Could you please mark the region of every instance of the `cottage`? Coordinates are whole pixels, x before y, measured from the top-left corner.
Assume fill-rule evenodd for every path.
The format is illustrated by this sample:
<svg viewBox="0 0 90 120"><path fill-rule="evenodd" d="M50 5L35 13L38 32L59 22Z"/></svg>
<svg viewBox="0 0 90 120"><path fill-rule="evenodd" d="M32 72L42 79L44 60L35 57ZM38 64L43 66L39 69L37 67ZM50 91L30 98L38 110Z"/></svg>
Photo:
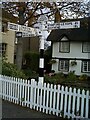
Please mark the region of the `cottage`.
<svg viewBox="0 0 90 120"><path fill-rule="evenodd" d="M90 75L90 21L89 23L90 19L90 18L85 18L81 19L76 20L78 21L80 20L80 28L68 29L62 29L52 30L49 36L48 35L47 41L51 41L52 49L52 59L56 60L57 61L53 64L52 65L52 70L55 70L56 74L58 72L63 72L65 74L69 74L67 73L71 71L75 72L76 75L87 74L89 77Z"/></svg>

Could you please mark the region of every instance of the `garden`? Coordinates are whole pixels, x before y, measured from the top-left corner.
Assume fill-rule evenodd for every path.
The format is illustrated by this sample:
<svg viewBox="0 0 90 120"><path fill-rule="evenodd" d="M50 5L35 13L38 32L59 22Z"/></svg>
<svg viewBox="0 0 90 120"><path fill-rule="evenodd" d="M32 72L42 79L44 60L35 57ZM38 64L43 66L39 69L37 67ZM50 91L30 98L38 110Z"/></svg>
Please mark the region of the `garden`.
<svg viewBox="0 0 90 120"><path fill-rule="evenodd" d="M39 54L37 53L33 53L27 52L24 57L26 58L26 66L25 64L22 68L22 70L19 70L16 65L11 63L7 63L5 58L3 59L2 60L2 74L8 76L20 78L25 79L32 79L32 78L36 79L37 82L38 80L39 75L38 70L38 64L39 66L38 62L39 64L38 58L39 60ZM44 73L44 82L52 84L54 84L58 85L58 84L66 86L78 88L83 89L90 90L90 77L89 77L85 74L84 74L80 76L76 76L74 72L69 72L68 75L63 74L62 72L59 73L55 73L55 72L53 69L50 73L50 69L48 73ZM44 63L48 63L48 60L50 59L46 59L46 62ZM45 65L47 69L47 66L48 68L47 64ZM48 58L48 57L46 54L46 58Z"/></svg>

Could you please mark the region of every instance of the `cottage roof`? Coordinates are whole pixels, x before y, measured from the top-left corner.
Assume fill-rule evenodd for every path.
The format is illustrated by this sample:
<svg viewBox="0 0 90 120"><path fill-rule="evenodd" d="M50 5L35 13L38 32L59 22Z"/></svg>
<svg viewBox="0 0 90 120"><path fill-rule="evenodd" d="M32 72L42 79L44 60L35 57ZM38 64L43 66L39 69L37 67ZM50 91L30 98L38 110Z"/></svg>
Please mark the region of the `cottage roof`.
<svg viewBox="0 0 90 120"><path fill-rule="evenodd" d="M77 42L82 41L90 41L90 17L88 18L79 19L76 21L80 21L80 28L68 29L60 29L52 30L50 34L47 39L47 41L58 42L59 41L65 36L71 41L79 41Z"/></svg>

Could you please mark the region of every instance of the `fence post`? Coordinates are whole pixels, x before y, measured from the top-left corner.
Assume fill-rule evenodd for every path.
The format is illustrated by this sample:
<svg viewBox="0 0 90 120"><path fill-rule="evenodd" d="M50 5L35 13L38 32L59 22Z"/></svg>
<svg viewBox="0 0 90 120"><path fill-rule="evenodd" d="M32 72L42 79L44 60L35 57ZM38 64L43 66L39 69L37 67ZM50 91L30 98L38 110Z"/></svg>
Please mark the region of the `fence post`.
<svg viewBox="0 0 90 120"><path fill-rule="evenodd" d="M0 100L2 97L2 76L0 74Z"/></svg>
<svg viewBox="0 0 90 120"><path fill-rule="evenodd" d="M34 88L35 79L31 79L31 86L30 97L30 101L31 105L30 103L30 108L32 109L34 101L34 92L33 88Z"/></svg>
<svg viewBox="0 0 90 120"><path fill-rule="evenodd" d="M2 119L2 76L0 74L0 119Z"/></svg>

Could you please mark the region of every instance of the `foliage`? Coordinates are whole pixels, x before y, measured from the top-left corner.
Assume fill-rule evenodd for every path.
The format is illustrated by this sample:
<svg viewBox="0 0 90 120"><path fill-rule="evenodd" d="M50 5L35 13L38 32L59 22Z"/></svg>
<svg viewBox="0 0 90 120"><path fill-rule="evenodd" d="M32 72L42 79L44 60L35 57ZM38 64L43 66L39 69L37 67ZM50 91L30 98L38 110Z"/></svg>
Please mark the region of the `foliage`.
<svg viewBox="0 0 90 120"><path fill-rule="evenodd" d="M66 80L67 81L72 81L70 82L75 81L78 79L74 72L70 71L72 72L69 72L67 77Z"/></svg>
<svg viewBox="0 0 90 120"><path fill-rule="evenodd" d="M77 65L77 63L74 59L74 61L71 61L71 66L73 66Z"/></svg>
<svg viewBox="0 0 90 120"><path fill-rule="evenodd" d="M11 63L8 63L4 60L2 60L2 75L11 76L21 78L26 79L26 77L24 73L22 72L24 71L18 70L18 69L16 65Z"/></svg>
<svg viewBox="0 0 90 120"><path fill-rule="evenodd" d="M31 25L36 22L37 19L35 18L38 18L41 14L45 14L44 13L48 15L49 13L49 18L50 20L52 16L54 17L55 21L56 22L60 21L63 17L67 18L72 16L72 18L73 18L77 17L76 18L80 16L85 17L83 16L88 16L89 12L88 13L89 9L89 3L84 2L80 3L82 2L57 2L59 3L55 2L38 2L37 4L34 2L12 2L6 3L8 2L2 2L2 6L4 6L1 8L5 9L5 13L7 11L9 13L14 16L14 14L17 14L17 19L16 19L18 22L19 17L18 17L21 13L23 17L24 16L25 16L24 18L23 25L27 20L29 23L29 25ZM15 21L14 18L11 20ZM46 10L44 11L43 9L45 8ZM40 12L37 11L39 10Z"/></svg>
<svg viewBox="0 0 90 120"><path fill-rule="evenodd" d="M88 3L82 2L36 2L38 3L34 2L30 2L26 1L27 2L2 2L1 9L2 7L3 17L1 18L5 18L6 15L7 18L11 18L9 22L18 23L19 20L19 24L24 25L28 20L28 26L33 27L33 25L37 23L39 21L37 21L40 16L40 15L44 15L45 14L48 18L48 20L53 21L54 19L54 22L59 22L63 19L77 19L79 17L85 17L89 16L89 3L87 2ZM19 40L23 38L19 38L18 41L18 43L21 42L19 43L21 44L17 44L16 59L16 61L17 63L16 63L19 69L21 69L22 61L22 53L20 52L22 49L22 44L23 40ZM18 63L17 61L19 60L19 61Z"/></svg>
<svg viewBox="0 0 90 120"><path fill-rule="evenodd" d="M26 75L28 79L34 78L35 80L38 76L38 74L34 71L33 71L29 68L27 69L25 69L23 70L25 75Z"/></svg>
<svg viewBox="0 0 90 120"><path fill-rule="evenodd" d="M49 76L47 73L45 76L45 82L46 82L49 83L47 82L54 84L59 84L63 82L64 82L65 78L64 74L62 73L58 73L53 76Z"/></svg>
<svg viewBox="0 0 90 120"><path fill-rule="evenodd" d="M51 65L56 63L56 60L53 59L52 58L48 64L52 64Z"/></svg>
<svg viewBox="0 0 90 120"><path fill-rule="evenodd" d="M88 78L89 77L85 74L81 74L83 75L80 75L79 80L87 80Z"/></svg>
<svg viewBox="0 0 90 120"><path fill-rule="evenodd" d="M84 76L82 81L82 78L80 81L79 79L83 77L81 77L82 75L80 77L77 76L73 73L75 72L71 72L67 75L66 75L62 73L57 73L53 76L49 76L48 74L45 74L45 82L47 83L54 84L58 85L58 84L70 87L74 87L82 89L86 89L86 90L90 89L90 87L89 80L86 81L85 76L87 79L86 75L83 75Z"/></svg>
<svg viewBox="0 0 90 120"><path fill-rule="evenodd" d="M25 66L26 68L27 69L31 69L29 70L38 72L39 60L39 53L31 52L29 51L24 54L24 58L26 62Z"/></svg>

